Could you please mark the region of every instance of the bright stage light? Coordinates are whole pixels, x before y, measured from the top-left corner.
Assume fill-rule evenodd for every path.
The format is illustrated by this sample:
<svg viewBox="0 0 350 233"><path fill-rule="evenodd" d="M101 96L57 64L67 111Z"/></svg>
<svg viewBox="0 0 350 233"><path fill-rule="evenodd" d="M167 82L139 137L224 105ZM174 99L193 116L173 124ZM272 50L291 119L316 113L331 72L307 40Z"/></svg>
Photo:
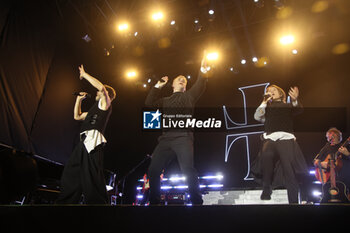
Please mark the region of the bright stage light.
<svg viewBox="0 0 350 233"><path fill-rule="evenodd" d="M156 12L152 14L152 18L154 21L158 21L164 18L164 16L162 12L158 11L159 12Z"/></svg>
<svg viewBox="0 0 350 233"><path fill-rule="evenodd" d="M294 41L295 39L293 35L287 35L280 38L280 43L283 45L288 45L294 43Z"/></svg>
<svg viewBox="0 0 350 233"><path fill-rule="evenodd" d="M211 9L207 12L211 15L213 15L215 13L214 10Z"/></svg>
<svg viewBox="0 0 350 233"><path fill-rule="evenodd" d="M122 32L123 31L124 31L128 30L129 26L127 23L122 23L118 25L118 30Z"/></svg>
<svg viewBox="0 0 350 233"><path fill-rule="evenodd" d="M246 64L246 60L244 59L242 59L241 62L241 64L244 64L242 65Z"/></svg>
<svg viewBox="0 0 350 233"><path fill-rule="evenodd" d="M313 196L321 196L322 194L323 193L317 190L316 190L314 191L313 192Z"/></svg>
<svg viewBox="0 0 350 233"><path fill-rule="evenodd" d="M129 70L126 72L126 76L128 79L132 79L136 78L137 74L138 73L134 70Z"/></svg>
<svg viewBox="0 0 350 233"><path fill-rule="evenodd" d="M294 54L294 55L298 53L298 50L294 49L292 50L292 54Z"/></svg>
<svg viewBox="0 0 350 233"><path fill-rule="evenodd" d="M212 53L208 53L206 57L207 60L213 61L218 59L219 58L219 54L216 52L210 52Z"/></svg>
<svg viewBox="0 0 350 233"><path fill-rule="evenodd" d="M175 25L176 21L174 20L173 19L170 23L171 25Z"/></svg>
<svg viewBox="0 0 350 233"><path fill-rule="evenodd" d="M258 58L257 57L253 57L252 60L253 62L257 62L258 60Z"/></svg>

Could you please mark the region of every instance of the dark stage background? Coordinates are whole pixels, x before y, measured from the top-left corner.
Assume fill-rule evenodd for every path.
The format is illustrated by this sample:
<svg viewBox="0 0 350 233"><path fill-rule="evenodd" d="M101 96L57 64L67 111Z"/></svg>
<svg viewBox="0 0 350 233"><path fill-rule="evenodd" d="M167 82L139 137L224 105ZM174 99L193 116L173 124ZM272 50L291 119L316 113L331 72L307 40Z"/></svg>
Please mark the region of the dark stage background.
<svg viewBox="0 0 350 233"><path fill-rule="evenodd" d="M190 75L189 88L195 80L200 64L202 52L208 45L214 44L220 49L222 58L215 71L215 75L209 79L206 90L196 106L211 109L223 120L222 106L233 107L242 107L242 95L238 87L269 82L277 84L286 90L291 86L299 86L300 98L308 113L302 126L310 126L295 132L309 166L325 141L325 131L332 126L340 128L345 139L349 134L349 88L350 54L346 48L350 42L350 2L343 0L329 1L328 9L320 13L310 12L315 1L283 1L294 10L288 18L276 19L277 10L272 1L265 0L265 7L257 8L252 1L199 1L195 0L157 1L153 3L166 7L169 21L172 16L177 21L173 28L168 22L160 27L155 27L147 19L149 1L56 0L52 1L0 1L0 143L64 164L78 139L79 122L73 120L74 92L83 90L95 95L96 91L85 81L79 81L78 65L83 64L87 72L115 88L117 92L117 98L113 103L113 112L106 130L107 145L105 156L105 167L117 173L119 179L154 150L160 133L142 131L142 109L149 89L142 86L151 77L153 86L164 74L172 78L180 74ZM227 163L225 163L225 151L226 135L245 132L247 130L223 130L219 132L201 132L195 134L195 165L201 175L220 172L224 175L225 187L242 187L256 185L243 179L247 171L247 162L244 143L240 140L231 151ZM275 37L278 31L292 29L298 30L298 54L294 55L278 46ZM133 30L138 31L138 35L119 36L115 29L116 19L126 16L133 24ZM124 69L131 64L139 67L139 79L132 81L124 79ZM126 179L130 187L147 170L148 160ZM260 145L259 136L251 136L249 142L252 161L256 155ZM267 66L256 67L250 60L253 55L268 58ZM260 104L262 92L249 95L249 107L254 108ZM168 38L170 45L160 49L158 41L162 38ZM215 8L215 19L210 20L207 13L209 8ZM334 52L335 46L345 42L345 51ZM92 103L92 99L84 101L83 109L87 110ZM320 119L320 110L323 114L328 111L334 116ZM200 32L193 22L196 17L202 25ZM167 172L175 173L178 168L175 162ZM171 95L171 88L164 88L164 95ZM81 38L87 34L92 39L89 43ZM239 62L244 57L248 61L244 66ZM252 130L258 131L263 129L255 126ZM230 115L237 120L240 116ZM234 72L228 68L234 67Z"/></svg>

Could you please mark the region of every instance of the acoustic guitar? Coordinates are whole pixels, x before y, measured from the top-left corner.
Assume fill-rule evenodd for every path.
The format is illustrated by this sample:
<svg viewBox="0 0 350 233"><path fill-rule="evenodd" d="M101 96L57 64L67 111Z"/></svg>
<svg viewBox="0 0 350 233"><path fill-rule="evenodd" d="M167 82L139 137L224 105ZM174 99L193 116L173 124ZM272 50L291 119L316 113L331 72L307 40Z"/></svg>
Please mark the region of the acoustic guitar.
<svg viewBox="0 0 350 233"><path fill-rule="evenodd" d="M315 170L315 175L318 180L323 184L324 184L329 181L330 175L330 167L325 168L321 167L321 163L318 163L318 164ZM335 160L335 171L339 171L342 167L343 163L342 164L341 153L338 151L337 151L334 156ZM331 160L333 155L331 154L329 154L322 162L326 161L329 165ZM347 146L350 142L350 137L340 146Z"/></svg>
<svg viewBox="0 0 350 233"><path fill-rule="evenodd" d="M348 203L350 202L347 196L346 189L346 187L344 183L339 181L336 181L335 166L335 159L331 157L330 162L330 181L323 185L322 190L323 195L322 196L321 203Z"/></svg>

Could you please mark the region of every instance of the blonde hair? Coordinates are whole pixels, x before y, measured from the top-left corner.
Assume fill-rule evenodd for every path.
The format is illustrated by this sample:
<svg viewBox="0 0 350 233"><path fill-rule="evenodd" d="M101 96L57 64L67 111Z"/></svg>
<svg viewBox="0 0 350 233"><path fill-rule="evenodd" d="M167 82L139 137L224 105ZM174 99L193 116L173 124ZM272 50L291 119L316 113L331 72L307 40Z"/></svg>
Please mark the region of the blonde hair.
<svg viewBox="0 0 350 233"><path fill-rule="evenodd" d="M266 90L271 87L272 87L276 88L279 93L281 97L280 97L283 102L286 102L286 94L284 90L280 87L276 85L272 84L273 85L269 85L266 89Z"/></svg>

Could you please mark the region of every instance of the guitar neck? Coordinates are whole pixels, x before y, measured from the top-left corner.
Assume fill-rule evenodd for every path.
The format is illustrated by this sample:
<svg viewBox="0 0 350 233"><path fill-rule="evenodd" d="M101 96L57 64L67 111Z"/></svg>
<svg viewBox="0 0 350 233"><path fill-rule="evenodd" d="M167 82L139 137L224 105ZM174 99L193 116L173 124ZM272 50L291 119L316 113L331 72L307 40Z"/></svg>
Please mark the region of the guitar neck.
<svg viewBox="0 0 350 233"><path fill-rule="evenodd" d="M340 147L343 147L348 145L350 141L350 137L348 137ZM335 159L341 154L338 150L335 154Z"/></svg>
<svg viewBox="0 0 350 233"><path fill-rule="evenodd" d="M330 162L330 176L331 186L332 188L336 187L336 180L335 167L335 163L333 159L331 159Z"/></svg>

